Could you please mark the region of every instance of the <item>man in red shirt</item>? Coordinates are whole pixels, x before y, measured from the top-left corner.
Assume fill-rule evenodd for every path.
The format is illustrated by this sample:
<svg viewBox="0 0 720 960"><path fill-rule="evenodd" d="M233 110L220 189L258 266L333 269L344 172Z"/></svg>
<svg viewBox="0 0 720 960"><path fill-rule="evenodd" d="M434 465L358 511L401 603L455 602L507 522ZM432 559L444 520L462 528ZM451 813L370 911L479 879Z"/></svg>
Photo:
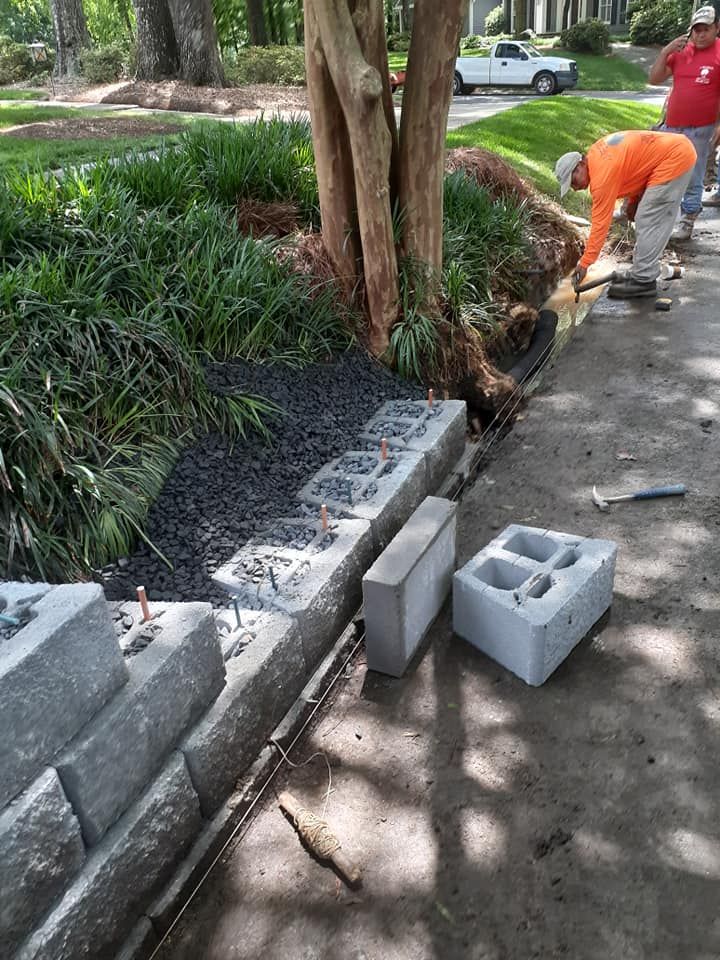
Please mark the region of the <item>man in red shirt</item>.
<svg viewBox="0 0 720 960"><path fill-rule="evenodd" d="M557 162L555 169L562 197L568 189L581 190L589 187L592 198L591 230L583 255L575 269L575 282L579 284L600 253L612 221L615 202L620 198L628 198L630 215L636 222L636 238L632 268L628 276L616 280L609 287L608 296L618 298L655 296L660 257L672 232L679 201L686 189L696 165L696 152L688 138L678 134L650 131L625 131L611 134L593 144L584 156L577 151L564 154Z"/></svg>
<svg viewBox="0 0 720 960"><path fill-rule="evenodd" d="M720 141L720 128L717 124L720 111L720 40L718 36L718 20L714 6L702 6L693 14L689 38L685 35L674 39L662 49L649 74L650 83L660 84L672 76L673 86L667 102L667 111L662 130L684 134L692 142L697 154L697 163L689 185L681 202L681 213L672 238L685 241L691 238L695 220L702 207L703 183L709 150Z"/></svg>

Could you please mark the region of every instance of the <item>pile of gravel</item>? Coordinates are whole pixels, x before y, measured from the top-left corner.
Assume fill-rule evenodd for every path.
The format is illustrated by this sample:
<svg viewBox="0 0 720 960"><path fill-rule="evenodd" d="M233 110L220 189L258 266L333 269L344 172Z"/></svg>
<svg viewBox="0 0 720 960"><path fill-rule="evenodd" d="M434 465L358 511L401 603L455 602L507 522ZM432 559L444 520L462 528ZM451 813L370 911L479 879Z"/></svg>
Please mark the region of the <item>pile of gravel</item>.
<svg viewBox="0 0 720 960"><path fill-rule="evenodd" d="M385 400L424 398L425 389L402 380L357 349L329 364L318 364L299 370L277 365L257 365L238 362L211 365L207 371L209 386L218 393L236 389L273 400L283 413L272 425L272 437L269 442L253 436L232 446L222 435L210 434L184 452L149 515L147 530L150 539L174 565L172 572L144 543L123 565L105 571L102 579L109 600L135 599L137 585L145 585L149 600L185 601L206 600L218 607L228 605L228 594L211 582L211 575L247 542L277 518L303 515L295 495L323 464L349 450L362 448L358 440L359 430Z"/></svg>

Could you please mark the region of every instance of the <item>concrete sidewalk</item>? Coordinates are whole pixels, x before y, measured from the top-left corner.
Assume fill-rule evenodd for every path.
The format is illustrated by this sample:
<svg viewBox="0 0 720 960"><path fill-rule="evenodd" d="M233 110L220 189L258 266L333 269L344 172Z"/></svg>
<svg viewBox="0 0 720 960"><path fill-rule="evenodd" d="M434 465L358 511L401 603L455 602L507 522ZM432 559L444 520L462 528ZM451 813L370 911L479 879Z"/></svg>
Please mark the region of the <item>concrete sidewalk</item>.
<svg viewBox="0 0 720 960"><path fill-rule="evenodd" d="M364 886L353 893L306 853L270 794L243 840L220 862L159 954L165 960L275 960L408 960L569 958L573 960L710 960L720 955L720 844L718 742L720 723L720 507L717 463L720 458L719 213L710 210L683 255L688 277L668 289L675 302L670 313L655 312L653 300L622 303L600 298L516 426L461 504L458 527L462 563L511 521L617 541L620 549L612 610L541 688L531 688L454 636L447 606L423 651L402 681L368 673L360 657L329 711L292 757L298 762L321 750L333 768L327 815L348 853L364 865ZM605 494L678 481L688 484L687 497L617 505L601 514L589 500L593 483ZM276 782L321 813L329 772L319 757Z"/></svg>

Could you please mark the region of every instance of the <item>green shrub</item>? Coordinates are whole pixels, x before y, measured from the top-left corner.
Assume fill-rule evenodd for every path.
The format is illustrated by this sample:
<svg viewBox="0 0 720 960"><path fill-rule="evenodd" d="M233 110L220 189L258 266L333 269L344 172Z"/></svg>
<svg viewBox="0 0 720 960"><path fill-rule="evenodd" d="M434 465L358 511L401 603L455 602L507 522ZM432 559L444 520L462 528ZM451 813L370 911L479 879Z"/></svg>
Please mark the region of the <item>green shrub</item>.
<svg viewBox="0 0 720 960"><path fill-rule="evenodd" d="M10 84L30 79L38 72L26 45L14 42L5 37L0 37L0 84Z"/></svg>
<svg viewBox="0 0 720 960"><path fill-rule="evenodd" d="M503 3L500 4L488 12L484 22L486 35L493 37L507 32L508 28L507 20Z"/></svg>
<svg viewBox="0 0 720 960"><path fill-rule="evenodd" d="M484 44L484 38L479 35L469 35L461 39L461 45L462 49L472 50L481 48Z"/></svg>
<svg viewBox="0 0 720 960"><path fill-rule="evenodd" d="M693 5L687 0L635 0L628 5L628 15L630 19L630 39L633 44L644 45L665 44L687 30Z"/></svg>
<svg viewBox="0 0 720 960"><path fill-rule="evenodd" d="M119 43L114 43L82 49L80 57L81 74L91 83L111 83L134 73L135 57L135 48Z"/></svg>
<svg viewBox="0 0 720 960"><path fill-rule="evenodd" d="M577 23L562 31L560 39L560 47L577 52L587 52L599 55L608 53L610 46L610 35L608 27L604 22L598 19L588 19Z"/></svg>
<svg viewBox="0 0 720 960"><path fill-rule="evenodd" d="M402 32L398 33L390 34L387 39L387 46L389 51L398 52L408 52L410 45L410 32Z"/></svg>
<svg viewBox="0 0 720 960"><path fill-rule="evenodd" d="M305 74L304 48L300 46L277 46L261 47L253 46L240 49L233 60L225 63L226 78L231 85L262 83L286 85L305 85Z"/></svg>

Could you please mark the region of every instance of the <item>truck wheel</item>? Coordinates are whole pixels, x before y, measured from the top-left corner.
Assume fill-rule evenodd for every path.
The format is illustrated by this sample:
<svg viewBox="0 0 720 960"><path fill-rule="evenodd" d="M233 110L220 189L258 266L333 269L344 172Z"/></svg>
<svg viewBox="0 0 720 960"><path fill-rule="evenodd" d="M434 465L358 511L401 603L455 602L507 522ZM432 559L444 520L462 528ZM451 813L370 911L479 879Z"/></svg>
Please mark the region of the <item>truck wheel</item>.
<svg viewBox="0 0 720 960"><path fill-rule="evenodd" d="M453 79L452 92L453 96L458 96L466 92L466 89L463 83L462 77L459 72L455 71Z"/></svg>
<svg viewBox="0 0 720 960"><path fill-rule="evenodd" d="M554 94L557 86L557 82L554 74L545 71L538 74L533 81L534 88L538 95L546 96Z"/></svg>

